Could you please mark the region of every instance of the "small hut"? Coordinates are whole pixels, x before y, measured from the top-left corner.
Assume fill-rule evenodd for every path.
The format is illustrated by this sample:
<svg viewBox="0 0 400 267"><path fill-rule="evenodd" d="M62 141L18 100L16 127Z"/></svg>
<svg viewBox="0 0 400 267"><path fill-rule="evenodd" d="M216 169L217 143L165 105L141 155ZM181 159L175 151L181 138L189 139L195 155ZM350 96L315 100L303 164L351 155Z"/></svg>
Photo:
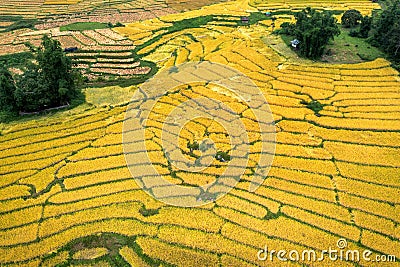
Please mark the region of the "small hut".
<svg viewBox="0 0 400 267"><path fill-rule="evenodd" d="M300 44L300 41L297 39L295 39L291 41L291 46L296 49L297 49L299 44Z"/></svg>
<svg viewBox="0 0 400 267"><path fill-rule="evenodd" d="M242 17L241 18L241 22L244 24L248 24L249 22L249 17L244 16Z"/></svg>

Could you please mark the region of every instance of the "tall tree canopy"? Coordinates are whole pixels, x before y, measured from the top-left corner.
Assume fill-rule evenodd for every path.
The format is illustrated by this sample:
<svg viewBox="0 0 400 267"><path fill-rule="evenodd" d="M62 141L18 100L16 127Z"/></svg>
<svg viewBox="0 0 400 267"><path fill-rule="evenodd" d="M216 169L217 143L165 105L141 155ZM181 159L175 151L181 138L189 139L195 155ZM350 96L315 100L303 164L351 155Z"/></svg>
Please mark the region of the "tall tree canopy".
<svg viewBox="0 0 400 267"><path fill-rule="evenodd" d="M16 107L14 97L13 95L15 91L15 83L12 76L10 72L2 66L1 68L0 66L0 110L3 111L11 111L15 110Z"/></svg>
<svg viewBox="0 0 400 267"><path fill-rule="evenodd" d="M381 48L388 53L391 58L398 62L400 61L400 1L398 0L386 9L382 11L379 15L375 16L375 22L372 29L371 40L372 44Z"/></svg>
<svg viewBox="0 0 400 267"><path fill-rule="evenodd" d="M341 20L342 25L347 28L352 28L358 25L363 17L359 10L352 9L350 10L348 10L342 15Z"/></svg>
<svg viewBox="0 0 400 267"><path fill-rule="evenodd" d="M300 41L299 48L299 54L308 58L317 58L323 55L325 47L331 39L340 34L340 32L336 18L333 17L331 12L327 11L319 12L309 7L295 14L296 22L295 24L286 24L281 27L288 27L290 33L296 37Z"/></svg>
<svg viewBox="0 0 400 267"><path fill-rule="evenodd" d="M44 35L41 45L37 51L36 60L38 64L31 64L27 69L24 74L17 78L17 87L14 91L13 96L16 108L21 111L36 111L64 104L75 95L74 73L72 66L71 60L64 54L59 41L51 39Z"/></svg>

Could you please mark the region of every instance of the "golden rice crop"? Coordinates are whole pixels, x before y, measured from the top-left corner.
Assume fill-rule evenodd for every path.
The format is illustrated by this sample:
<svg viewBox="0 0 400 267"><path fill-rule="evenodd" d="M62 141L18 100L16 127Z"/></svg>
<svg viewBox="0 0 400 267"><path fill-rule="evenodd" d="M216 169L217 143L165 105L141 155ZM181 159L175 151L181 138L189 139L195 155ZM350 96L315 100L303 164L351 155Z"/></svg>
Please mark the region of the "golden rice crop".
<svg viewBox="0 0 400 267"><path fill-rule="evenodd" d="M395 167L400 167L398 157L398 150L394 148L375 146L367 146L363 145L349 144L338 142L324 142L323 147L331 153L336 160L344 161L354 163L360 163L364 164L384 166Z"/></svg>
<svg viewBox="0 0 400 267"><path fill-rule="evenodd" d="M388 98L388 99L392 98L396 98L398 97L398 93L380 92L373 92L355 93L357 92L348 93L342 92L344 93L338 93L333 97L330 99L336 101L342 100L357 99L376 99L376 98L380 99L384 99Z"/></svg>
<svg viewBox="0 0 400 267"><path fill-rule="evenodd" d="M400 182L397 178L399 177L400 173L400 169L398 168L361 165L353 163L343 162L338 161L336 164L342 177L346 177L364 181L367 182L396 187L400 186Z"/></svg>
<svg viewBox="0 0 400 267"><path fill-rule="evenodd" d="M27 170L19 172L15 172L8 174L6 174L2 175L2 179L0 181L0 185L1 187L10 185L22 178L28 177L36 173L38 171L32 170Z"/></svg>
<svg viewBox="0 0 400 267"><path fill-rule="evenodd" d="M107 195L113 193L121 192L140 188L134 182L130 180L115 182L107 184L97 185L81 189L66 191L55 195L49 198L50 203L65 203L82 200L92 198L94 197Z"/></svg>
<svg viewBox="0 0 400 267"><path fill-rule="evenodd" d="M334 88L331 81L324 81L310 80L304 79L292 78L286 75L278 78L281 81L298 85L303 86L311 87L312 88L316 88L324 90L333 90Z"/></svg>
<svg viewBox="0 0 400 267"><path fill-rule="evenodd" d="M84 142L89 140L93 140L100 137L104 131L103 129L98 129L92 131L81 133L74 135L56 139L52 140L47 140L42 142L34 143L2 151L2 156L6 157L7 156L12 156L31 153L39 151L42 151L46 149L50 149L71 144Z"/></svg>
<svg viewBox="0 0 400 267"><path fill-rule="evenodd" d="M399 220L398 215L393 205L386 203L374 200L367 199L367 198L339 192L338 195L340 202L342 206L367 212L381 217L390 219L398 222Z"/></svg>
<svg viewBox="0 0 400 267"><path fill-rule="evenodd" d="M276 238L272 238L266 234L253 230L247 229L249 228L244 228L239 225L227 222L223 227L221 231L222 235L228 238L247 245L253 246L260 249L264 249L266 244L269 250L277 250L281 249L302 251L305 247L298 244L293 243L289 241ZM273 264L272 262L268 262L268 265Z"/></svg>
<svg viewBox="0 0 400 267"><path fill-rule="evenodd" d="M400 118L400 113L398 112L354 112L344 113L344 117L351 118L362 118L371 119L390 120L399 120Z"/></svg>
<svg viewBox="0 0 400 267"><path fill-rule="evenodd" d="M193 173L183 172L179 172L175 175L181 179L184 181L182 182L193 185L203 186L210 183L215 182L215 178L216 179L214 175L209 175L201 173Z"/></svg>
<svg viewBox="0 0 400 267"><path fill-rule="evenodd" d="M291 170L289 169L272 167L269 172L268 175L272 177L276 177L301 184L305 184L318 187L322 187L328 189L333 189L333 182L329 176L313 173L296 170Z"/></svg>
<svg viewBox="0 0 400 267"><path fill-rule="evenodd" d="M169 243L174 243L181 244L188 247L196 249L202 249L211 252L215 253L227 254L231 255L251 261L255 262L256 258L251 255L257 253L255 249L238 243L228 239L224 237L219 234L213 233L208 233L196 230L190 230L185 228L174 226L162 226L157 237Z"/></svg>
<svg viewBox="0 0 400 267"><path fill-rule="evenodd" d="M376 145L379 146L388 146L392 147L397 145L400 141L400 134L396 132L377 132L364 130L344 129L328 129L321 127L317 127L313 126L315 127L310 128L310 133L323 139L326 140L358 144Z"/></svg>
<svg viewBox="0 0 400 267"><path fill-rule="evenodd" d="M142 249L144 253L151 257L159 259L178 266L213 266L218 265L219 260L217 255L212 254L198 251L190 249L178 247L155 239L144 237L138 237L137 242Z"/></svg>
<svg viewBox="0 0 400 267"><path fill-rule="evenodd" d="M345 208L336 204L310 198L303 196L290 193L265 187L259 187L256 192L257 194L281 203L286 204L304 209L319 214L340 220L347 222L350 222L350 215L349 211ZM248 190L248 186L243 188L244 190Z"/></svg>
<svg viewBox="0 0 400 267"><path fill-rule="evenodd" d="M93 159L101 157L105 157L115 155L122 154L123 152L122 145L110 145L112 146L93 147L89 147L81 150L77 153L68 158L71 161L77 161Z"/></svg>
<svg viewBox="0 0 400 267"><path fill-rule="evenodd" d="M366 183L355 180L342 178L338 177L335 177L335 183L338 190L355 195L369 198L370 199L374 199L391 203L399 203L399 197L400 189L386 186Z"/></svg>
<svg viewBox="0 0 400 267"><path fill-rule="evenodd" d="M314 248L321 249L335 243L337 241L335 236L288 218L283 217L281 216L276 219L270 220L265 220L257 219L248 215L245 215L227 208L219 207L213 209L217 214L228 220L247 228L267 234L267 235L285 239ZM291 231L288 231L279 226L284 224L290 227Z"/></svg>
<svg viewBox="0 0 400 267"><path fill-rule="evenodd" d="M246 27L232 27L213 23L195 28L168 33L167 27L180 20L208 15L222 15L228 21L250 15L244 10L254 10L242 1L208 6L201 9L134 23L115 29L131 40L108 29L73 33L58 38L68 45L79 40L86 48L100 51L79 54L84 57L102 57L96 71L125 74L130 72L115 69L118 60L115 56L128 57L119 63L134 64L131 51L112 52L111 50L134 49L134 45L142 45L153 38L161 38L151 44L142 46L139 54L149 53L145 59L155 62L161 68L201 59L224 63L245 73L253 80L269 103L277 126L276 156L267 178L255 192L248 191L254 168L260 159L261 135L254 113L235 93L217 86L200 84L182 87L161 98L153 110L143 111L150 114L145 133L146 150L128 155L135 163L127 169L121 144L125 106L111 108L85 107L0 125L0 173L2 177L0 184L0 264L53 265L64 262L76 252L55 252L71 241L92 234L107 232L135 236L145 256L181 266L225 265L230 266L268 265L256 259L257 251L267 243L269 249L324 249L334 247L339 237L361 242L367 249L398 255L399 219L399 175L397 157L400 140L398 74L384 58L358 64L340 64L312 63L300 60L295 62L276 52L280 44L268 36L270 32L270 20ZM176 195L177 199L197 204L195 187L191 195L179 190L174 193L166 182L200 184L211 182L226 169L226 164L213 159L211 166L198 173L187 173L168 163L162 151L161 135L166 115L182 102L199 97L205 97L222 102L239 114L251 141L249 160L241 180L227 195L210 204L196 208L178 208L158 201L139 188L144 185L157 194ZM179 134L179 147L188 154L187 143L210 138L215 142L218 150L232 152L227 131L216 120L196 119L185 125ZM359 0L350 3L319 1L307 2L312 6L331 10L357 8L365 15L378 5ZM262 10L281 11L298 10L306 5L305 1L273 0L257 4ZM147 265L132 247L125 246L119 250L120 255L132 265ZM41 33L18 31L6 38L17 43L38 39ZM149 155L154 167L166 181L158 184L143 161ZM309 102L314 99L325 105L318 117L300 101ZM225 68L218 71L196 73L201 78L218 78ZM276 27L287 21L293 21L293 15L277 15ZM122 11L141 7L140 3L121 4L117 7ZM227 111L215 105L215 115L222 120ZM140 209L157 209L158 213L148 216L141 215ZM144 73L150 69L136 69L131 65L131 71ZM59 30L52 30L55 35L60 35ZM23 49L17 44L11 49ZM349 241L351 248L359 246ZM193 162L195 157L184 155ZM106 260L96 263L107 265Z"/></svg>
<svg viewBox="0 0 400 267"><path fill-rule="evenodd" d="M202 209L195 209L172 207L165 207L160 210L159 214L147 218L149 222L157 223L178 225L190 228L202 230L208 232L218 232L223 224L224 220L211 211L206 210Z"/></svg>
<svg viewBox="0 0 400 267"><path fill-rule="evenodd" d="M286 132L299 133L308 133L310 128L314 126L310 124L310 123L302 121L295 121L283 120L278 123L277 122L277 127L281 128L282 130Z"/></svg>
<svg viewBox="0 0 400 267"><path fill-rule="evenodd" d="M395 237L395 224L393 221L380 217L373 215L357 210L353 210L352 213L354 217L354 221L356 225L363 227L361 228L369 229L391 236Z"/></svg>
<svg viewBox="0 0 400 267"><path fill-rule="evenodd" d="M291 107L287 107L276 105L270 105L271 110L273 114L274 121L278 121L282 120L282 117L289 119L300 120L304 120L306 115L312 113L312 111L303 107L299 108Z"/></svg>
<svg viewBox="0 0 400 267"><path fill-rule="evenodd" d="M138 189L136 190L131 190L119 192L111 193L108 195L99 196L75 202L51 204L47 205L44 209L43 216L44 218L51 217L56 217L60 215L97 207L103 206L116 203L122 203L131 201L135 201L139 203L146 203L146 208L151 209L156 209L165 205L165 204L156 200L144 191ZM134 183L133 181L130 183Z"/></svg>
<svg viewBox="0 0 400 267"><path fill-rule="evenodd" d="M107 248L101 247L98 247L94 248L88 248L80 250L74 253L72 256L73 259L88 259L86 260L95 259L105 255L109 252Z"/></svg>
<svg viewBox="0 0 400 267"><path fill-rule="evenodd" d="M343 69L340 71L342 76L347 76L351 77L355 76L359 76L363 77L361 81L363 81L365 76L366 77L381 76L388 76L397 75L398 73L395 69L388 67L383 67L385 68L367 69L350 69L352 70Z"/></svg>
<svg viewBox="0 0 400 267"><path fill-rule="evenodd" d="M70 154L68 153L64 153L66 154L61 154L53 156L52 158L48 158L36 160L32 160L28 162L17 163L17 164L12 165L0 166L0 174L5 174L9 173L22 171L27 170L41 170L47 167L49 167L57 163L66 158L66 156Z"/></svg>
<svg viewBox="0 0 400 267"><path fill-rule="evenodd" d="M364 106L383 105L388 105L388 106L392 105L399 106L400 104L400 98L388 99L383 98L383 99L376 98L374 99L348 99L334 102L334 105L340 107L355 106Z"/></svg>
<svg viewBox="0 0 400 267"><path fill-rule="evenodd" d="M331 219L326 218L318 215L313 214L297 208L287 206L283 206L281 209L282 213L286 214L288 216L301 221L309 224L338 235L357 242L360 236L361 232L357 227L341 222Z"/></svg>
<svg viewBox="0 0 400 267"><path fill-rule="evenodd" d="M103 158L99 158L88 160L83 161L71 162L66 165L59 170L56 176L60 178L74 175L102 170L126 166L125 159L123 155L118 155L116 156L111 156Z"/></svg>
<svg viewBox="0 0 400 267"><path fill-rule="evenodd" d="M114 181L118 180L131 179L132 176L128 168L123 167L123 168L114 169L106 171L95 172L93 173L76 176L64 180L64 184L67 189L72 189L84 187L92 185L101 183Z"/></svg>
<svg viewBox="0 0 400 267"><path fill-rule="evenodd" d="M56 217L50 218L43 220L39 228L38 236L41 238L63 231L62 230L70 228L75 225L83 225L91 222L109 218L141 218L139 211L141 204L133 202L126 202L122 203L113 204L106 206L102 207L98 207L91 209L87 209L80 211L75 212L71 214L67 214Z"/></svg>
<svg viewBox="0 0 400 267"><path fill-rule="evenodd" d="M378 234L371 231L366 230L364 230L361 236L361 244L387 254L395 255L396 258L400 257L400 253L398 249L400 242L397 240L392 240L384 236Z"/></svg>
<svg viewBox="0 0 400 267"><path fill-rule="evenodd" d="M268 211L263 207L257 204L252 203L237 197L229 195L226 195L216 201L217 205L235 209L244 213L246 213L259 218L262 218L266 216Z"/></svg>
<svg viewBox="0 0 400 267"><path fill-rule="evenodd" d="M34 258L45 254L68 243L70 241L82 237L100 232L111 232L129 235L145 234L146 235L154 236L157 230L155 226L146 224L133 219L106 219L102 221L77 226L66 230L58 234L50 236L41 240L41 242L35 242L22 246L17 246L10 248L0 247L0 262L22 261ZM12 253L4 253L7 251Z"/></svg>
<svg viewBox="0 0 400 267"><path fill-rule="evenodd" d="M364 119L356 118L358 119L350 118L336 118L328 117L324 116L318 117L314 115L307 115L306 118L311 121L315 122L318 126L327 127L338 129L344 129L367 130L377 130L396 131L400 130L400 121L396 120L382 120Z"/></svg>
<svg viewBox="0 0 400 267"><path fill-rule="evenodd" d="M15 227L21 225L28 224L37 221L41 218L42 208L41 206L34 206L32 207L28 207L28 208L10 212L0 215L2 216L2 220L0 222L0 229L3 229Z"/></svg>
<svg viewBox="0 0 400 267"><path fill-rule="evenodd" d="M243 260L241 260L237 258L224 254L220 257L222 266L230 266L235 267L233 266L240 267L252 267L257 266L252 264L251 264Z"/></svg>
<svg viewBox="0 0 400 267"><path fill-rule="evenodd" d="M133 249L127 246L123 246L125 247L120 248L119 253L124 259L126 261L132 266L136 266L149 267L149 265L143 261L143 259L138 256Z"/></svg>
<svg viewBox="0 0 400 267"><path fill-rule="evenodd" d="M279 132L276 134L276 138L278 143L296 145L318 146L320 145L322 141L320 138L313 136L309 134L296 134L285 132Z"/></svg>
<svg viewBox="0 0 400 267"><path fill-rule="evenodd" d="M278 212L281 205L281 204L277 202L267 198L254 194L247 192L249 191L240 190L235 188L230 191L230 194L234 195L258 204L263 206L273 213L277 213Z"/></svg>
<svg viewBox="0 0 400 267"><path fill-rule="evenodd" d="M1 231L0 238L0 246L5 247L5 246L9 246L26 243L34 241L37 237L38 225L38 223L31 223L31 224L10 229L4 230ZM2 257L0 255L0 262Z"/></svg>
<svg viewBox="0 0 400 267"><path fill-rule="evenodd" d="M49 267L58 265L63 263L67 261L69 257L70 256L68 251L63 251L58 253L54 256L46 259L42 261L41 267L42 266Z"/></svg>
<svg viewBox="0 0 400 267"><path fill-rule="evenodd" d="M296 145L298 146L283 144L277 144L275 153L278 155L283 155L296 157L320 159L324 159L328 160L332 158L331 154L324 149L320 148L312 148Z"/></svg>
<svg viewBox="0 0 400 267"><path fill-rule="evenodd" d="M367 86L354 86L340 85L336 85L335 87L335 91L338 92L357 92L361 93L370 92L398 92L398 87L394 86L378 87L380 86L375 87Z"/></svg>
<svg viewBox="0 0 400 267"><path fill-rule="evenodd" d="M293 193L300 194L309 197L318 199L323 200L334 203L337 200L335 199L336 195L335 191L332 189L329 190L311 186L307 185L303 185L279 179L270 178L265 181L263 185L271 187L279 190L292 192Z"/></svg>

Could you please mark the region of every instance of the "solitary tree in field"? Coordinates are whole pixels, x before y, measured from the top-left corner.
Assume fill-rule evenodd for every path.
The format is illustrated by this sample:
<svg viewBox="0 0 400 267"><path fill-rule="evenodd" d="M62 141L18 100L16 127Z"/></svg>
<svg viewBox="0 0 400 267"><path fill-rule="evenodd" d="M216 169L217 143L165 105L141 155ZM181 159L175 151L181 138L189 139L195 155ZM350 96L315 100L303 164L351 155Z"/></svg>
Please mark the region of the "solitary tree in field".
<svg viewBox="0 0 400 267"><path fill-rule="evenodd" d="M340 31L338 27L336 18L333 17L331 12L326 11L322 12L319 12L309 7L294 15L297 23L288 25L285 27L290 27L290 31L300 42L298 47L300 55L309 58L317 58L323 55L325 47L331 39L340 34Z"/></svg>
<svg viewBox="0 0 400 267"><path fill-rule="evenodd" d="M71 61L64 53L62 49L59 41L51 39L45 35L42 41L42 45L38 48L36 59L38 64L32 64L24 74L18 79L17 88L14 95L18 109L26 111L34 111L65 104L75 93L74 74Z"/></svg>
<svg viewBox="0 0 400 267"><path fill-rule="evenodd" d="M342 25L347 28L352 28L358 25L362 19L363 17L361 13L357 10L353 9L349 10L348 10L342 15L341 20Z"/></svg>

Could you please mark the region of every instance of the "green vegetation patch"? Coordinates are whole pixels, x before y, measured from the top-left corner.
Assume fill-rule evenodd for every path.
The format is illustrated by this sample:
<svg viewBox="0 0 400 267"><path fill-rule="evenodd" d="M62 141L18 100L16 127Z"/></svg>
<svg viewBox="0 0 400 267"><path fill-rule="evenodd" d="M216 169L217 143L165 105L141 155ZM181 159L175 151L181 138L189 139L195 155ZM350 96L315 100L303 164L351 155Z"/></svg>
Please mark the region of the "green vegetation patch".
<svg viewBox="0 0 400 267"><path fill-rule="evenodd" d="M306 107L312 110L317 114L322 110L323 110L324 105L320 103L320 102L316 100L313 100L309 102L303 101L301 101L301 105L302 104L306 105Z"/></svg>
<svg viewBox="0 0 400 267"><path fill-rule="evenodd" d="M77 22L68 25L62 26L60 27L60 31L80 31L89 30L102 29L109 28L109 26L107 23L91 22Z"/></svg>
<svg viewBox="0 0 400 267"><path fill-rule="evenodd" d="M22 68L26 67L26 65L34 59L34 55L32 53L28 52L20 52L22 53L18 53L3 55L0 56L0 65L3 66L7 66L8 68L13 67L18 68Z"/></svg>
<svg viewBox="0 0 400 267"><path fill-rule="evenodd" d="M154 259L146 255L141 248L136 242L136 236L128 236L112 233L98 233L100 234L86 236L72 241L57 251L43 256L42 259L43 262L54 260L60 254L67 252L67 258L59 262L57 266L61 267L74 265L83 266L101 266L105 263L110 266L121 267L130 267L129 263L121 256L120 249L125 246L131 248L144 262L150 266L161 266L172 267L172 265L157 259ZM108 253L94 259L73 259L72 255L83 250L92 249L94 248L107 248Z"/></svg>
<svg viewBox="0 0 400 267"><path fill-rule="evenodd" d="M0 28L0 32L8 32L20 29L28 28L30 29L34 29L35 25L37 24L37 20L35 19L26 19L21 16L0 16L0 22L11 22L13 23L7 26L1 27Z"/></svg>

